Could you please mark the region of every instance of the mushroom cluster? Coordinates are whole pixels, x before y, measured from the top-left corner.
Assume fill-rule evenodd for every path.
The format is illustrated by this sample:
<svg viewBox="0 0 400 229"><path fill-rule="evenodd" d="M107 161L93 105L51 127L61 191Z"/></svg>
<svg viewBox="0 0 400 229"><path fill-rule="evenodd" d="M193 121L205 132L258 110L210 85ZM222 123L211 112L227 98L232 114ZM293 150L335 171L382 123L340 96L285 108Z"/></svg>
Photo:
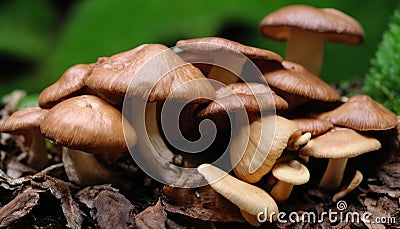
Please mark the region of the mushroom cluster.
<svg viewBox="0 0 400 229"><path fill-rule="evenodd" d="M124 156L132 148L141 155L159 155L165 162L197 167L198 172L214 190L238 208L244 220L255 226L260 226L258 215L266 209L277 214L269 216L263 220L274 221L279 212L277 203L287 201L296 189L295 185L303 185L313 178L308 169L323 159L330 160L319 183L321 189L333 194L333 201L337 201L356 188L362 182L362 173L357 170L350 184L345 184L343 180L348 159L379 150L382 144L378 139L380 132L395 129L398 123L394 114L366 95L356 95L346 100L319 77L323 61L323 46L326 41L345 42L354 45L363 42L363 28L351 17L335 9L320 9L303 5L295 5L282 8L266 16L259 25L261 34L272 39L287 40L287 50L285 59L271 51L245 45L219 37L198 38L178 41L176 52L161 44L145 44L128 51L108 57L101 57L93 64L78 64L68 69L57 82L42 91L39 97L39 107L24 108L11 115L0 126L0 131L24 136L30 151L27 163L35 169L41 169L47 165L45 138L62 147L62 159L69 181L82 186L112 182L116 175L109 165ZM158 109L166 100L178 103L192 99L184 119L184 136L197 135L192 127L206 119L213 120L222 137L231 138L228 145L219 145L206 152L221 155L227 146L233 173L226 172L209 162L199 164L192 156L188 157L169 145L159 124L160 116ZM123 114L123 102L126 96L146 102L145 113L136 112L129 121ZM246 76L249 63L256 66L261 77ZM225 69L220 65L235 60L234 69ZM150 61L152 68L143 72L141 68ZM161 170L168 168L154 162L155 169ZM226 49L239 55L233 57L224 53ZM165 53L162 58L153 58L161 52ZM176 163L177 156L183 157L181 162ZM189 175L181 179L191 179ZM221 63L212 66L208 63ZM212 84L216 80L221 84ZM170 176L166 170L164 176Z"/></svg>

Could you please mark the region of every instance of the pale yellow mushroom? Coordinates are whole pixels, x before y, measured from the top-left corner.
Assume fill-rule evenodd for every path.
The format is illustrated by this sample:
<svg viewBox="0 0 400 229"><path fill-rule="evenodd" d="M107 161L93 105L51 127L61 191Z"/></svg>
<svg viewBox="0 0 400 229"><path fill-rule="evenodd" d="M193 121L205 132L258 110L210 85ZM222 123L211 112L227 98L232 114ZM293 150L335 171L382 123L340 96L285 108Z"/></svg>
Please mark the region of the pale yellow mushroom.
<svg viewBox="0 0 400 229"><path fill-rule="evenodd" d="M233 177L222 170L210 164L201 164L197 170L203 176L213 189L237 206L241 210L243 215L246 220L254 226L256 218L260 213L264 213L267 209L266 221L273 221L277 219L277 215L279 212L278 207L274 200L267 192L262 189Z"/></svg>

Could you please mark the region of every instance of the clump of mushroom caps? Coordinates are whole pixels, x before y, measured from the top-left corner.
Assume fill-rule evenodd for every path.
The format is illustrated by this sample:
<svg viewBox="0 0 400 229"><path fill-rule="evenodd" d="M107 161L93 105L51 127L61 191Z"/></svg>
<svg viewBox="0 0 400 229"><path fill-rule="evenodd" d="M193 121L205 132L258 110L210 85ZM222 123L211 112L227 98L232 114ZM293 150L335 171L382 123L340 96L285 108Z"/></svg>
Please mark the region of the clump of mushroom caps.
<svg viewBox="0 0 400 229"><path fill-rule="evenodd" d="M0 125L0 131L24 136L31 149L27 163L37 170L43 168L47 162L44 139L49 139L55 144L63 146L62 158L69 180L81 186L112 182L115 175L109 166L133 147L142 155L160 152L166 161L172 162L179 153L167 144L158 125L157 103L162 104L178 86L199 79L213 79L225 84L216 86L206 80L200 81L198 85L174 92L173 99L179 101L194 95L203 98L192 103L193 108L185 119L187 125L192 126L206 119L214 120L219 131L231 135L229 150L233 173L229 174L211 164L186 164L198 167L198 171L214 190L239 208L243 218L255 227L260 225L256 217L265 208L278 213L278 202L287 201L296 189L295 185L303 185L310 180L309 168L320 164L319 159L329 162L319 183L320 189L335 194L332 201L338 201L362 182L362 173L357 170L350 184L343 182L348 161L362 154L375 152L380 149L379 132L396 128L398 122L394 114L366 95L356 95L343 102L340 95L319 77L323 61L323 46L326 41L345 42L354 45L363 42L363 28L351 17L335 9L318 9L310 6L292 5L278 10L266 16L260 23L260 31L264 36L279 40L287 40L287 50L285 59L271 51L248 46L222 38L210 37L177 41L179 52L175 53L162 44L145 44L128 51L108 57L101 57L93 64L78 64L68 69L57 82L42 91L39 97L39 107L25 108L16 112ZM147 105L145 114L135 114L131 123L127 122L122 114L122 103L129 87L134 89L128 93L132 97L146 100ZM222 64L231 61L228 57L234 53L242 55L234 65L234 73L240 73L245 79L220 66L209 66L203 63L186 64L185 60L205 59ZM167 52L167 58L160 59L146 75L135 75L143 65L160 52ZM250 60L259 70L262 81L254 77L245 75ZM185 64L162 77L157 75L175 64ZM154 78L159 79L154 88L148 88ZM147 131L149 138L141 136ZM250 122L241 122L246 118Z"/></svg>

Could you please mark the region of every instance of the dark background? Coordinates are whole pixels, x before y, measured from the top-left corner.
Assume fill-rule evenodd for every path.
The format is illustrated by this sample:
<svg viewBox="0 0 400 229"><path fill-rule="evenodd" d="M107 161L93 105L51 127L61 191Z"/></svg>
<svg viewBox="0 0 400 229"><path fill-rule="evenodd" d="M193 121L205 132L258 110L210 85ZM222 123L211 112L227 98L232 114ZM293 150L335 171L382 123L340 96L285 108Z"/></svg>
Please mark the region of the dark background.
<svg viewBox="0 0 400 229"><path fill-rule="evenodd" d="M383 33L386 29L390 16L397 4L396 0L379 1L375 0L323 0L298 1L268 0L221 0L217 1L207 0L198 1L164 0L148 0L144 1L128 0L76 0L72 1L62 0L0 0L0 96L18 88L33 92L38 92L58 79L68 67L78 63L88 63L95 62L99 56L107 56L133 48L144 43L162 43L172 47L180 39L209 36L222 36L249 45L269 49L284 55L285 43L268 40L258 34L258 24L265 15L283 6L291 4L306 4L318 7L331 7L336 8L354 17L364 28L366 37L363 46L351 46L344 44L329 44L325 46L325 60L321 77L329 82L336 82L363 77L368 71L370 60L373 56Z"/></svg>

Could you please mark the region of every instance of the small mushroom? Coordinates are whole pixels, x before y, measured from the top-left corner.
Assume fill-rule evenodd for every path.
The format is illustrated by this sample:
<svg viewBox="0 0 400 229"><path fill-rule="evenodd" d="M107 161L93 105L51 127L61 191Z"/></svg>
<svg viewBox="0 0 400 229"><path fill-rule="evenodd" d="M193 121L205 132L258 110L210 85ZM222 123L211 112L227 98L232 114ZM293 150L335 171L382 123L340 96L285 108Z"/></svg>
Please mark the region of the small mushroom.
<svg viewBox="0 0 400 229"><path fill-rule="evenodd" d="M332 202L336 202L344 197L359 186L361 183L363 179L363 177L362 173L358 170L357 169L353 178L347 186L347 187L339 192L336 193L332 198Z"/></svg>
<svg viewBox="0 0 400 229"><path fill-rule="evenodd" d="M327 102L335 102L340 101L340 95L331 87L319 78L300 65L289 61L282 61L283 68L272 71L262 72L268 84L276 93L287 101L289 105L289 108L293 108L310 100L315 100Z"/></svg>
<svg viewBox="0 0 400 229"><path fill-rule="evenodd" d="M39 96L38 101L40 107L48 109L52 107L56 104L64 100L81 94L85 92L85 80L91 73L95 64L78 64L69 68L56 82L45 89L41 92Z"/></svg>
<svg viewBox="0 0 400 229"><path fill-rule="evenodd" d="M274 165L272 172L273 176L277 178L278 182L274 185L271 191L271 196L278 202L282 202L288 199L292 191L294 185L300 185L304 184L308 182L310 177L310 174L307 168L297 160L293 160L288 162Z"/></svg>
<svg viewBox="0 0 400 229"><path fill-rule="evenodd" d="M354 45L362 43L364 38L364 32L361 26L356 20L340 11L332 8L326 8L318 9L311 6L303 5L291 5L280 9L269 14L261 21L259 27L261 34L267 37L278 40L287 40L286 55L286 59L292 61L302 64L315 75L319 75L322 67L324 47L325 42L342 42Z"/></svg>
<svg viewBox="0 0 400 229"><path fill-rule="evenodd" d="M376 139L371 137L365 136L354 130L346 128L340 128L336 127L328 132L315 138L310 140L307 145L300 150L301 155L312 156L318 158L329 158L329 163L319 185L323 189L329 191L334 191L338 189L342 181L348 158L355 157L359 155L377 150L381 148L380 142Z"/></svg>
<svg viewBox="0 0 400 229"><path fill-rule="evenodd" d="M372 131L386 130L394 128L397 126L397 119L395 114L387 109L382 105L375 101L370 97L366 95L353 95L347 102L335 109L319 115L318 118L327 120L334 124L334 125L341 126L353 129L360 131Z"/></svg>
<svg viewBox="0 0 400 229"><path fill-rule="evenodd" d="M27 107L22 109L15 112L5 120L0 126L0 132L4 132L9 133L16 135L24 135L26 143L29 147L29 157L27 163L31 167L39 170L44 168L47 164L48 160L45 139L40 132L39 128L40 124L44 118L48 111L44 109L37 107Z"/></svg>
<svg viewBox="0 0 400 229"><path fill-rule="evenodd" d="M217 65L213 65L207 77L211 79L214 79L225 84L237 83L239 79L237 74L242 73L242 70L247 58L261 60L274 61L278 62L282 61L282 57L279 55L271 51L257 48L241 44L237 42L222 38L216 37L207 37L203 38L198 38L186 40L181 40L177 42L177 47L189 51L199 53L205 53L213 57L212 63ZM224 69L229 66L230 69Z"/></svg>
<svg viewBox="0 0 400 229"><path fill-rule="evenodd" d="M197 170L203 176L213 189L241 209L242 214L246 220L254 225L257 221L256 218L260 213L264 213L266 208L268 214L265 216L267 221L276 220L279 212L278 207L272 197L265 191L255 186L235 178L222 170L210 164L201 164ZM248 217L252 218L250 221Z"/></svg>
<svg viewBox="0 0 400 229"><path fill-rule="evenodd" d="M109 172L102 163L98 162L94 155L110 163L114 161L120 157L122 153L128 151L128 147L132 147L136 142L136 132L126 121L122 127L123 119L121 112L103 100L93 95L82 95L65 100L59 103L50 109L40 125L41 133L55 143L66 147L63 152L63 160L68 178L75 183L86 186L109 181ZM129 141L125 142L124 134Z"/></svg>

